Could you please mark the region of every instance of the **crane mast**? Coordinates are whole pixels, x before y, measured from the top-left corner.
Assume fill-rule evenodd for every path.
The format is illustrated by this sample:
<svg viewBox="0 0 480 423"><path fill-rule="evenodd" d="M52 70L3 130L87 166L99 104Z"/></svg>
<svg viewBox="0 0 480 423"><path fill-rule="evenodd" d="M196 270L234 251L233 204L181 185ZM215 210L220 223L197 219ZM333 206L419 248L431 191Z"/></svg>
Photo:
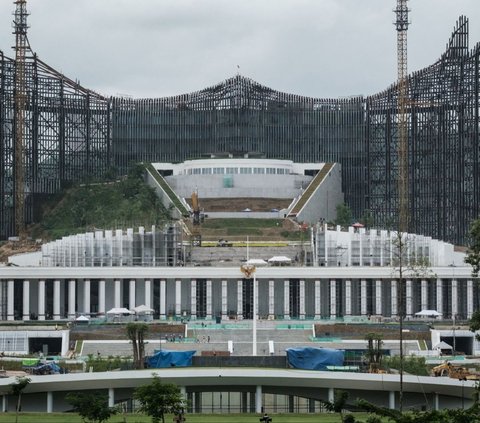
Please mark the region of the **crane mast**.
<svg viewBox="0 0 480 423"><path fill-rule="evenodd" d="M26 0L17 0L13 2L16 6L14 14L14 34L16 38L15 49L15 94L14 98L15 108L15 133L14 162L15 170L14 174L15 192L15 226L16 234L20 235L24 232L25 226L25 124L26 105L27 99L25 75L26 71L26 53L28 45L27 34L27 19Z"/></svg>
<svg viewBox="0 0 480 423"><path fill-rule="evenodd" d="M407 63L407 32L409 23L408 18L408 14L409 10L407 4L408 0L397 0L396 17L397 43L397 60L398 82L398 150L398 196L399 232L407 232L409 221L408 198L408 126L407 107L408 99L407 72L408 68Z"/></svg>

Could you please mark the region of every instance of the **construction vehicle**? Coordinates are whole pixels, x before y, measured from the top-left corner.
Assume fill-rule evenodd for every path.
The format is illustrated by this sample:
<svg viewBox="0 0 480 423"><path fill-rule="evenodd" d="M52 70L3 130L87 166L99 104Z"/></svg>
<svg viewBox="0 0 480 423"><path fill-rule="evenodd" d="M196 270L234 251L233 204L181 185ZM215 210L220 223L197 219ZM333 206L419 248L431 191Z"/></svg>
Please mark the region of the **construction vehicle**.
<svg viewBox="0 0 480 423"><path fill-rule="evenodd" d="M432 369L432 376L438 377L445 376L461 380L480 380L480 374L474 373L470 371L464 367L453 365L450 362L446 361L445 362L437 366Z"/></svg>
<svg viewBox="0 0 480 423"><path fill-rule="evenodd" d="M386 372L385 370L380 368L378 363L370 363L368 373L375 374L387 374L387 370Z"/></svg>

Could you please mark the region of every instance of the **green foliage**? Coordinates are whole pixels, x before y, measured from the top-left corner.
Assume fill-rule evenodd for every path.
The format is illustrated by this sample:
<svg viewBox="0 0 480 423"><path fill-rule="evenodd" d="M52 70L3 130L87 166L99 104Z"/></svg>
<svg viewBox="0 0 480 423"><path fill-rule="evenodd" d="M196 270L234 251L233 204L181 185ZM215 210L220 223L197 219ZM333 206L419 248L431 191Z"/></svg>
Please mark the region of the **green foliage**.
<svg viewBox="0 0 480 423"><path fill-rule="evenodd" d="M21 408L21 400L22 394L24 390L29 384L32 380L30 378L17 376L16 378L16 382L13 383L9 385L10 387L10 391L12 395L17 396L17 403L16 408L15 423L17 423L18 419L18 414Z"/></svg>
<svg viewBox="0 0 480 423"><path fill-rule="evenodd" d="M414 375L423 376L428 376L429 372L424 357L409 356L403 358L403 368L404 372ZM400 356L392 356L390 357L384 357L383 362L384 366L391 369L400 369Z"/></svg>
<svg viewBox="0 0 480 423"><path fill-rule="evenodd" d="M480 268L480 219L476 219L478 220L473 221L470 227L469 234L469 243L468 247L467 256L464 261L469 264L473 267L472 275L477 278Z"/></svg>
<svg viewBox="0 0 480 423"><path fill-rule="evenodd" d="M374 224L374 219L372 214L370 210L366 209L363 214L360 220L360 224L361 223L367 228L371 228Z"/></svg>
<svg viewBox="0 0 480 423"><path fill-rule="evenodd" d="M96 357L92 354L89 354L86 363L87 369L92 368L94 372L98 372L111 371L116 369L125 370L132 370L134 367L131 359L127 359L116 356L112 356L104 358L102 357Z"/></svg>
<svg viewBox="0 0 480 423"><path fill-rule="evenodd" d="M111 228L138 225L159 225L166 222L169 218L168 213L156 195L153 189L143 182L143 169L139 164L130 169L128 176L122 180L108 183L91 183L76 186L66 191L58 203L49 210L45 212L40 227L44 231L52 238L57 238L70 234L82 232L90 228Z"/></svg>
<svg viewBox="0 0 480 423"><path fill-rule="evenodd" d="M351 209L347 205L343 203L344 204L338 204L336 208L336 215L335 224L340 226L347 227L352 223L352 213Z"/></svg>
<svg viewBox="0 0 480 423"><path fill-rule="evenodd" d="M140 411L148 415L152 418L152 423L165 423L165 414L169 413L178 414L184 407L184 401L179 388L173 384L163 384L157 374L153 374L153 379L150 384L141 386L135 389L134 393L134 397L140 404Z"/></svg>
<svg viewBox="0 0 480 423"><path fill-rule="evenodd" d="M108 407L108 395L101 392L83 393L71 392L66 395L66 401L73 406L73 410L79 414L84 422L89 423L102 423L110 419L112 415L116 414L116 409Z"/></svg>
<svg viewBox="0 0 480 423"><path fill-rule="evenodd" d="M473 313L471 318L470 321L470 331L475 332L479 330L480 330L480 310L478 310ZM480 336L478 333L476 336L476 339L480 341Z"/></svg>
<svg viewBox="0 0 480 423"><path fill-rule="evenodd" d="M478 402L468 409L451 409L423 411L413 411L402 413L400 411L376 406L364 400L360 400L356 403L361 409L367 411L383 418L384 421L399 423L480 423L479 409ZM378 422L382 420L372 420L368 419L366 423Z"/></svg>
<svg viewBox="0 0 480 423"><path fill-rule="evenodd" d="M347 416L354 417L350 415L343 415L343 411L346 407L349 394L347 391L339 390L335 390L334 399L333 401L325 401L321 400L325 407L327 411L338 413L340 413L341 422L345 423L346 422L345 418L349 418L351 423L352 422L351 418ZM355 420L353 418L353 423Z"/></svg>

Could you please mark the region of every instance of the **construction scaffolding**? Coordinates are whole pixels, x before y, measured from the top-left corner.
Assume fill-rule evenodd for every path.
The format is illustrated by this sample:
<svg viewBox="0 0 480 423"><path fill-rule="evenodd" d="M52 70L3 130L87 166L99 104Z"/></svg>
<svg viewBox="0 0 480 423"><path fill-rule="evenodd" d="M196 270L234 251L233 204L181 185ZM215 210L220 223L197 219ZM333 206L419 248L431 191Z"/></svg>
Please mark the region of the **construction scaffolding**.
<svg viewBox="0 0 480 423"><path fill-rule="evenodd" d="M25 97L23 158L24 174L24 213L26 224L36 220L40 201L69 183L103 175L107 169L115 167L122 175L132 161L157 162L177 162L216 153L246 154L304 162L339 162L342 167L342 186L346 201L358 219L369 210L376 227L396 228L399 222L399 122L404 117L408 136L406 188L408 195L408 231L459 244L465 243L469 223L480 215L479 128L480 46L470 50L468 44L468 20L460 17L446 51L436 63L407 77L405 115L398 110L398 83L374 96L339 99L320 99L279 92L238 75L212 87L196 92L172 97L155 99L106 98L87 89L57 72L34 55L25 58ZM15 234L15 152L17 118L14 99L16 62L0 53L0 239Z"/></svg>

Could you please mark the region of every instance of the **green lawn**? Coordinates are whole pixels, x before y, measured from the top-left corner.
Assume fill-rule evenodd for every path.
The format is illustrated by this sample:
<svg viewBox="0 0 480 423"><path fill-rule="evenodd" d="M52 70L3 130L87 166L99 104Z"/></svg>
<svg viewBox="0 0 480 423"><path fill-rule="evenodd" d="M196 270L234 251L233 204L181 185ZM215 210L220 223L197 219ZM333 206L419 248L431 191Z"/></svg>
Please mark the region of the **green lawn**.
<svg viewBox="0 0 480 423"><path fill-rule="evenodd" d="M187 423L258 423L260 415L254 414L187 414ZM270 414L273 420L272 423L340 423L340 416L336 414ZM81 419L77 414L65 413L53 413L49 414L43 413L20 413L18 423L81 423ZM136 414L122 414L111 418L107 423L148 423L152 421L146 416ZM0 423L11 423L15 421L15 413L0 413ZM368 416L364 413L354 413L356 418L364 422ZM172 416L166 416L165 421L172 422Z"/></svg>

